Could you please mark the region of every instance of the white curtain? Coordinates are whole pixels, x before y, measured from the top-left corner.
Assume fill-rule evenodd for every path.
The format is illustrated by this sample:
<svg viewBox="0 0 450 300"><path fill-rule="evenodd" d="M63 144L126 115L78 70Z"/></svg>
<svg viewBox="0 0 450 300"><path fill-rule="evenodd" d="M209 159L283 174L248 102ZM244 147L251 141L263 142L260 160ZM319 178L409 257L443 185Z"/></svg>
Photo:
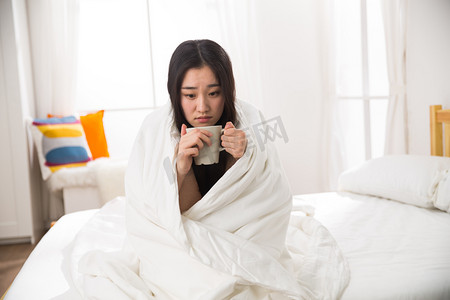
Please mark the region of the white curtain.
<svg viewBox="0 0 450 300"><path fill-rule="evenodd" d="M408 153L407 110L406 87L406 72L405 68L406 62L406 18L407 0L382 0L382 12L386 39L387 57L387 64L390 89L389 101L386 126L385 154L403 154Z"/></svg>
<svg viewBox="0 0 450 300"><path fill-rule="evenodd" d="M336 91L336 46L334 42L335 33L334 12L334 1L329 0L319 2L318 6L319 16L322 22L318 22L320 35L319 42L320 43L321 69L322 101L322 110L323 122L321 130L321 134L323 147L321 172L323 185L321 189L325 191L333 191L337 189L337 181L340 173L345 169L343 140L342 131L339 120L338 105Z"/></svg>
<svg viewBox="0 0 450 300"><path fill-rule="evenodd" d="M35 105L37 117L46 117L47 113L66 115L74 113L75 103L76 81L76 71L78 28L78 0L28 0L27 3L31 45L31 53L35 94Z"/></svg>
<svg viewBox="0 0 450 300"><path fill-rule="evenodd" d="M183 41L190 39L211 39L220 44L227 52L231 58L235 78L237 97L252 103L262 109L261 93L261 82L258 31L257 25L258 13L256 6L257 0L192 0L188 1L180 0L149 0L152 51L156 97L160 99L167 99L167 70L171 55L177 46Z"/></svg>
<svg viewBox="0 0 450 300"><path fill-rule="evenodd" d="M216 8L220 23L221 38L224 44L222 45L227 51L230 56L232 62L236 85L237 97L253 104L263 111L264 107L262 97L262 91L259 48L260 45L258 37L258 12L255 0L249 0L245 1L239 0L232 0L224 1L216 0L217 10Z"/></svg>
<svg viewBox="0 0 450 300"><path fill-rule="evenodd" d="M78 35L78 0L28 0L27 5L32 69L35 100L35 117L44 118L50 113L60 115L69 115L75 113L76 71L77 45ZM42 209L44 222L48 228L51 221L56 220L62 214L62 192L53 193L48 190L46 182L42 182Z"/></svg>

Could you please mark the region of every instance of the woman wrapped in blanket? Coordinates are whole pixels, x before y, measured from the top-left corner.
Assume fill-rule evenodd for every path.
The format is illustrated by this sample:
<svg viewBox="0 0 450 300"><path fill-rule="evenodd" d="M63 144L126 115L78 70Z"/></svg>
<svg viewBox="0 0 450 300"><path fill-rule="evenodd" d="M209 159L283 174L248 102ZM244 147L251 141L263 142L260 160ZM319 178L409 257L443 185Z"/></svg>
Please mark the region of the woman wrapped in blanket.
<svg viewBox="0 0 450 300"><path fill-rule="evenodd" d="M84 275L82 293L88 298L103 299L210 299L338 299L349 282L349 273L347 264L334 240L325 228L311 217L301 213L292 214L292 195L274 146L264 135L266 123L259 111L247 103L235 100L235 86L230 59L222 47L210 40L195 40L181 43L171 57L168 78L168 86L171 102L148 116L141 127L131 154L125 180L126 196L126 236L123 248L116 253L89 253L81 259L79 269ZM188 127L200 127L220 124L224 128L221 143L224 148L217 164L196 166L193 162L199 151L211 143L211 132L198 128L187 132ZM95 286L103 286L102 292Z"/></svg>

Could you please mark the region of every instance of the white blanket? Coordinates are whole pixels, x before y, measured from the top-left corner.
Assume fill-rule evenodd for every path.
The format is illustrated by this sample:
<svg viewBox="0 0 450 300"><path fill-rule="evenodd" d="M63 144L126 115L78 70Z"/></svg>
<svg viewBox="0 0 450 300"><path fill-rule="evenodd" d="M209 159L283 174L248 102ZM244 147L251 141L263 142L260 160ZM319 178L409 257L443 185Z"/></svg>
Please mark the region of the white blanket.
<svg viewBox="0 0 450 300"><path fill-rule="evenodd" d="M139 133L129 161L126 177L126 232L123 249L114 249L105 245L104 251L78 248L75 243L72 265L74 281L84 298L101 299L334 299L339 298L349 281L349 271L347 263L329 232L317 221L307 216L291 216L292 198L288 184L273 145L267 140L263 147L257 143L253 125L263 124L263 118L257 110L240 101L237 105L238 121L237 127L246 131L249 142L245 155L236 162L199 202L181 216L179 209L174 154L175 146L180 136L172 125L171 108L167 105L147 117ZM84 234L101 234L101 230L97 227L95 231L82 230L76 239L82 239ZM85 252L80 261L76 259Z"/></svg>

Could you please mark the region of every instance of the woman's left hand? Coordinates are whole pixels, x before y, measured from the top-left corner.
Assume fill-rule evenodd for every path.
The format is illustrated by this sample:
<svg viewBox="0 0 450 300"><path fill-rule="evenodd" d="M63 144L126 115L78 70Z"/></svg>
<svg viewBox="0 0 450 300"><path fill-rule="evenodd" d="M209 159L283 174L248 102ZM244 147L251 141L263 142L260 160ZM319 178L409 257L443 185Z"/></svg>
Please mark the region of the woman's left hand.
<svg viewBox="0 0 450 300"><path fill-rule="evenodd" d="M227 122L227 123L224 129L224 133L221 138L223 148L237 160L243 156L245 152L247 144L247 140L245 132L241 130L235 128L232 122Z"/></svg>

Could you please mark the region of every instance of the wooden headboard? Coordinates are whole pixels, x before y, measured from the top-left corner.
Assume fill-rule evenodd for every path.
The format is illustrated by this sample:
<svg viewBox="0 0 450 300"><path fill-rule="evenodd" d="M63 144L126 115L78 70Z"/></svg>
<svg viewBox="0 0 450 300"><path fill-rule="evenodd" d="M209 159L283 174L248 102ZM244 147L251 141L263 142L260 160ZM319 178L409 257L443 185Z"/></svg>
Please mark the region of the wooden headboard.
<svg viewBox="0 0 450 300"><path fill-rule="evenodd" d="M430 107L430 127L431 149L431 155L439 156L443 156L445 154L445 156L450 157L450 109L443 110L441 105L434 105ZM444 145L443 142L443 126L445 135L444 140ZM445 152L444 151L445 146Z"/></svg>

